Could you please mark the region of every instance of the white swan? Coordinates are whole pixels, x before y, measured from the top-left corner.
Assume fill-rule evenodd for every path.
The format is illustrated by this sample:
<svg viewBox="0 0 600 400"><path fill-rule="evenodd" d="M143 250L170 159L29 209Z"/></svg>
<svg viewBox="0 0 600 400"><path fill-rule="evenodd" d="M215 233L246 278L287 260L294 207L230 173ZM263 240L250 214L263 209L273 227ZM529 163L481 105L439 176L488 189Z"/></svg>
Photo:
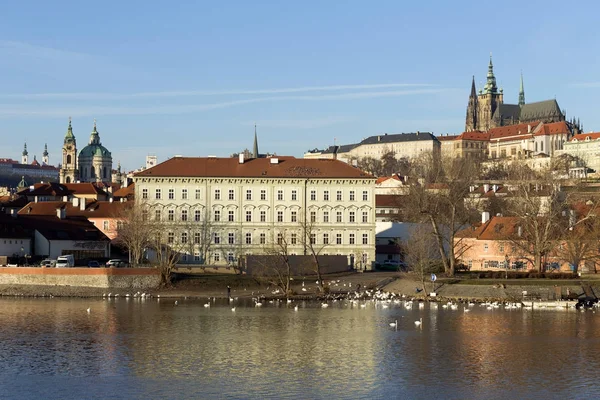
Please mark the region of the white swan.
<svg viewBox="0 0 600 400"><path fill-rule="evenodd" d="M89 306L86 311L87 311L88 315L91 311L91 309Z"/></svg>
<svg viewBox="0 0 600 400"><path fill-rule="evenodd" d="M390 328L391 327L397 327L397 320L393 321L395 322L389 323Z"/></svg>
<svg viewBox="0 0 600 400"><path fill-rule="evenodd" d="M414 320L414 324L417 326L421 326L422 324L422 318L419 319L421 320L415 321Z"/></svg>
<svg viewBox="0 0 600 400"><path fill-rule="evenodd" d="M237 311L236 310L236 307L232 307L231 310L233 312Z"/></svg>
<svg viewBox="0 0 600 400"><path fill-rule="evenodd" d="M176 306L178 305L178 301L176 300L174 303L175 307Z"/></svg>
<svg viewBox="0 0 600 400"><path fill-rule="evenodd" d="M294 308L294 311L298 311L299 308L297 304Z"/></svg>
<svg viewBox="0 0 600 400"><path fill-rule="evenodd" d="M204 306L206 308L210 308L210 303L205 303Z"/></svg>
<svg viewBox="0 0 600 400"><path fill-rule="evenodd" d="M322 303L322 308L327 308L329 305L326 303Z"/></svg>

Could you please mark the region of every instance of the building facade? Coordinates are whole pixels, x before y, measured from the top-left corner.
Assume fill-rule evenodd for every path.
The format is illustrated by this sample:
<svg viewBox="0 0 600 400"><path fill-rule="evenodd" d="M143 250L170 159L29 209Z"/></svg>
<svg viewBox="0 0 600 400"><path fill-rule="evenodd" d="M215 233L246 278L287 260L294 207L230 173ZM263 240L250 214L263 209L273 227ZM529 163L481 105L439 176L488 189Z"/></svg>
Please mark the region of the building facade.
<svg viewBox="0 0 600 400"><path fill-rule="evenodd" d="M308 236L321 255L345 255L356 268L370 268L375 258L375 178L339 160L299 159L291 157L245 159L243 154L238 158L193 158L175 157L139 173L134 176L136 202L147 204L150 218L165 220L173 225L192 223L192 231L175 238L174 230L168 232L169 242L201 240L201 226L206 226L205 220L211 224L211 244L209 254L202 255L199 242L197 247L184 250L179 262L201 264L230 265L245 255L265 254L265 249L285 235L290 253L299 255L310 254L305 243Z"/></svg>

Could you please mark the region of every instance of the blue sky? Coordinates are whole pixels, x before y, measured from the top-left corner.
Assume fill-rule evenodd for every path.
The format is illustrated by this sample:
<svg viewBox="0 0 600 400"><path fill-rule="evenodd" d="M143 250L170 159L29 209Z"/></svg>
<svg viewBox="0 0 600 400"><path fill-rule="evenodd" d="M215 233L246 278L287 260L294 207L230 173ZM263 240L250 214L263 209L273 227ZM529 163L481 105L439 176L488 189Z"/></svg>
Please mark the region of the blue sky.
<svg viewBox="0 0 600 400"><path fill-rule="evenodd" d="M432 131L436 134L462 132L472 74L479 88L485 77L489 55L492 51L498 85L504 88L506 102L517 103L519 75L523 70L527 102L556 98L568 116L580 116L586 131L600 131L600 116L595 94L600 88L599 32L596 21L600 6L597 2L519 1L488 2L476 1L377 1L221 1L118 1L88 2L13 1L2 5L0 26L0 157L19 158L25 139L31 156L40 156L47 142L52 164L57 162L70 115L80 149L88 140L95 117L103 143L127 170L143 165L146 154L157 154L160 160L176 154L192 156L224 156L252 146L253 126L257 122L260 151L300 156L308 149L337 143L352 143L379 133Z"/></svg>

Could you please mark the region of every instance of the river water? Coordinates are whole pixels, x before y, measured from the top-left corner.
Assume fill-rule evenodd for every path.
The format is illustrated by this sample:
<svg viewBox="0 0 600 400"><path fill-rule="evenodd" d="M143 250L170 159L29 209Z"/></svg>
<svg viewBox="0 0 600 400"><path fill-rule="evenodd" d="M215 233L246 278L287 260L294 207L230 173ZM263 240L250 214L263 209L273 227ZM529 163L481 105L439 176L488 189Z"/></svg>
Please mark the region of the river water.
<svg viewBox="0 0 600 400"><path fill-rule="evenodd" d="M471 307L471 312L431 306L407 308L404 304L391 304L332 302L324 309L320 303L298 303L299 311L294 311L294 304L266 302L261 308L250 302L236 304L235 312L224 302L205 300L170 300L110 299L53 299L1 298L0 303L0 399L7 399L288 399L429 399L499 399L600 398L600 386L596 383L600 365L600 318L594 312L535 310ZM413 323L422 318L421 328Z"/></svg>

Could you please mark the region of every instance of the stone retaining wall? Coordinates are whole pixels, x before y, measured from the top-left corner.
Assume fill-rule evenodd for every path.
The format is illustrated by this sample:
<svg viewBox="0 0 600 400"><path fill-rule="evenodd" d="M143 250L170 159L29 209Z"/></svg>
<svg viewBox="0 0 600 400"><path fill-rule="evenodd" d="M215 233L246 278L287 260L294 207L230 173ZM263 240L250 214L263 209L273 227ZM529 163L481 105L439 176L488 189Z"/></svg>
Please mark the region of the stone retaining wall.
<svg viewBox="0 0 600 400"><path fill-rule="evenodd" d="M0 272L0 284L15 285L36 285L109 288L128 289L140 289L157 288L160 284L160 271L154 268L52 268L30 267L1 267Z"/></svg>

